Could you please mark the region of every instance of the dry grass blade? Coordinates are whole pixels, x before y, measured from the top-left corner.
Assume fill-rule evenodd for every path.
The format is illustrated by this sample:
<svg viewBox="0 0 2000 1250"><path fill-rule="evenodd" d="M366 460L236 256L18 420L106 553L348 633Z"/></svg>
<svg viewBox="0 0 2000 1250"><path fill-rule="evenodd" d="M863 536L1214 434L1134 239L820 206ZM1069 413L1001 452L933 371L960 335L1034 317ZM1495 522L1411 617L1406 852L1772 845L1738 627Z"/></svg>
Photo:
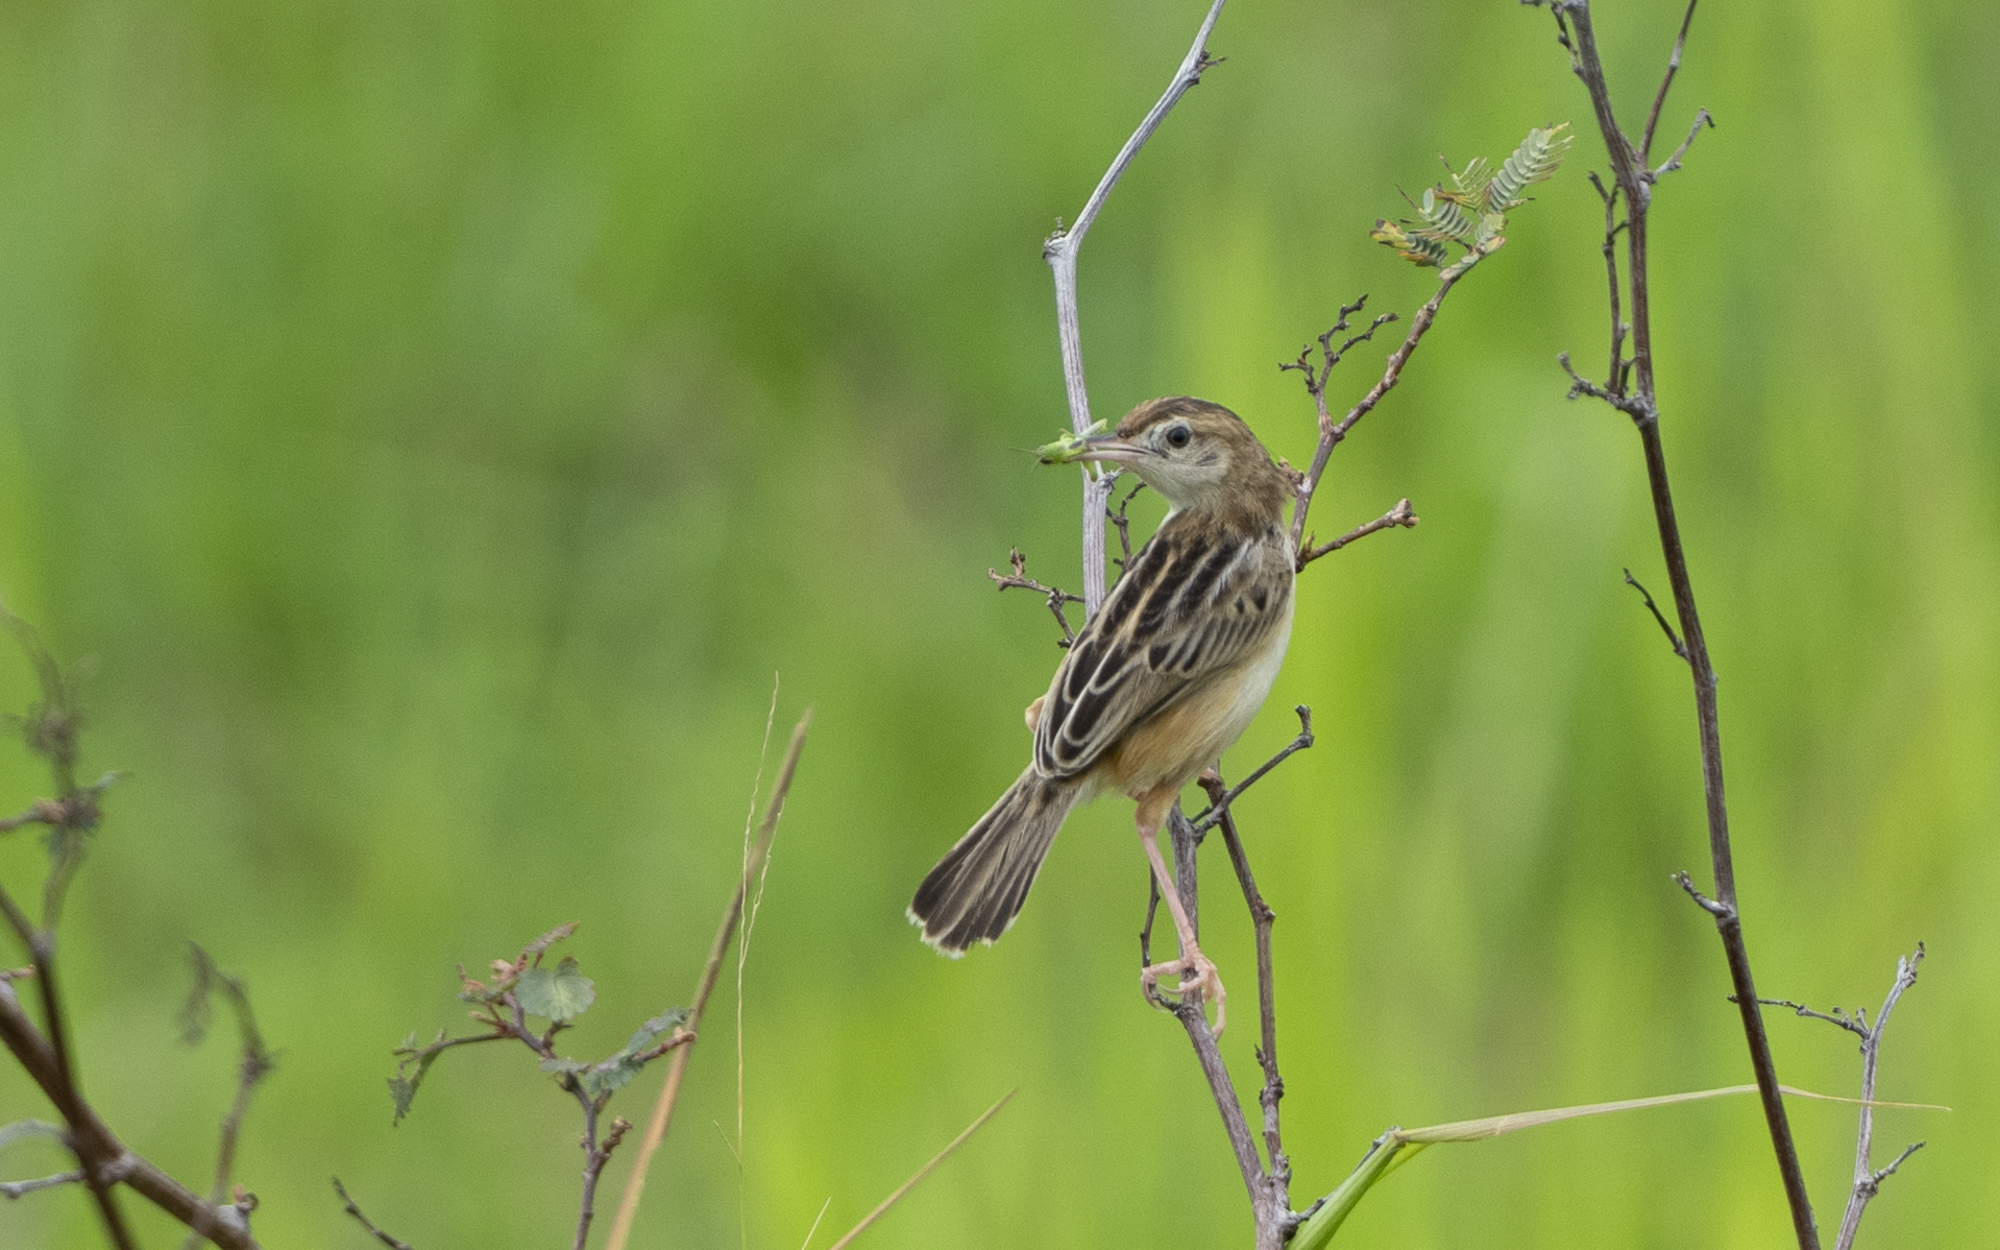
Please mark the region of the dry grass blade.
<svg viewBox="0 0 2000 1250"><path fill-rule="evenodd" d="M1007 1104L1018 1090L1011 1090L976 1119L960 1134L883 1201L851 1230L829 1249L844 1250L977 1132Z"/></svg>
<svg viewBox="0 0 2000 1250"><path fill-rule="evenodd" d="M794 729L752 851L731 900L725 910L690 1009L686 1028L698 1032L702 1014L718 979L723 959L743 913L749 878L768 853L788 795L812 718L809 709ZM694 1043L688 1043L675 1050L664 1086L656 1103L624 1190L608 1244L609 1250L624 1250L644 1187L649 1161L666 1134Z"/></svg>

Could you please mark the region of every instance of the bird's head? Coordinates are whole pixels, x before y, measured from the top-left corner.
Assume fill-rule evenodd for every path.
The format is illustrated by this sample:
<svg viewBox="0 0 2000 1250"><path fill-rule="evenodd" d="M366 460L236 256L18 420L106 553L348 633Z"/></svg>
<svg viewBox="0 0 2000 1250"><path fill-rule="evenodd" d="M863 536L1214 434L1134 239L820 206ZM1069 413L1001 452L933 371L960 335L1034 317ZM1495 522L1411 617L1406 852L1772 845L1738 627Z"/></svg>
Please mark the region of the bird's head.
<svg viewBox="0 0 2000 1250"><path fill-rule="evenodd" d="M1263 445L1236 414L1217 404L1187 396L1151 400L1130 410L1113 433L1088 436L1072 458L1113 462L1128 468L1146 484L1160 493L1176 511L1236 503L1281 506L1290 485L1273 463Z"/></svg>

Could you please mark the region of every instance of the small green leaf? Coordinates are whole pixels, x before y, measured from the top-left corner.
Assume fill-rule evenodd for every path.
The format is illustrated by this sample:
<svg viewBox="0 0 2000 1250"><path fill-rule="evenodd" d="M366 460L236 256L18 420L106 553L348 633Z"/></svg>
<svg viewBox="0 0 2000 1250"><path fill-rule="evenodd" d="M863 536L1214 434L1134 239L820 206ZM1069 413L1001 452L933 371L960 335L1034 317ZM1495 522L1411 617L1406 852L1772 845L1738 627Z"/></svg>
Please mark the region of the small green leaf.
<svg viewBox="0 0 2000 1250"><path fill-rule="evenodd" d="M394 1115L392 1123L397 1123L409 1113L417 1088L417 1083L399 1074L388 1079L388 1084L394 1106Z"/></svg>
<svg viewBox="0 0 2000 1250"><path fill-rule="evenodd" d="M685 1025L690 1015L689 1009L684 1007L674 1007L647 1021L634 1033L620 1054L630 1056L650 1046L658 1036Z"/></svg>
<svg viewBox="0 0 2000 1250"><path fill-rule="evenodd" d="M565 1024L585 1013L594 1003L594 982L580 973L577 962L573 957L566 957L553 969L542 967L532 968L523 973L514 988L516 1000L524 1012Z"/></svg>

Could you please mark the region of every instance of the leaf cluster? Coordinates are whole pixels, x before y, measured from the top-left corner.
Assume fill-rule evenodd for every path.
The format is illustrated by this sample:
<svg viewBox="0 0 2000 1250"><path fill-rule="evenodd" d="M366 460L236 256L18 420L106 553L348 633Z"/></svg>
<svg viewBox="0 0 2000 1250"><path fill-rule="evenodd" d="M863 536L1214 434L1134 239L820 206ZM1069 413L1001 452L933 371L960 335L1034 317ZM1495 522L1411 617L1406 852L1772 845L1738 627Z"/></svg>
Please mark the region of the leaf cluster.
<svg viewBox="0 0 2000 1250"><path fill-rule="evenodd" d="M1528 202L1526 189L1555 175L1575 136L1562 134L1568 122L1532 130L1496 172L1484 157L1474 158L1461 170L1451 171L1450 184L1427 188L1415 206L1419 217L1395 223L1379 219L1369 236L1417 265L1443 268L1447 277L1456 277L1506 242L1503 233L1509 212ZM1456 243L1465 254L1452 264L1450 246Z"/></svg>
<svg viewBox="0 0 2000 1250"><path fill-rule="evenodd" d="M420 1085L434 1062L447 1050L464 1045L511 1039L523 1043L538 1056L540 1069L556 1077L559 1087L600 1108L610 1095L639 1074L645 1064L693 1038L684 1027L690 1017L687 1008L673 1007L644 1022L619 1051L599 1061L576 1060L556 1053L554 1038L595 1005L595 982L582 974L578 960L567 955L550 967L543 960L551 948L576 932L576 923L561 925L524 946L518 958L493 961L491 982L472 978L460 966L460 1000L475 1005L470 1017L487 1029L485 1033L450 1038L442 1028L431 1042L420 1046L414 1033L391 1052L397 1057L396 1071L388 1080L396 1123L407 1115ZM549 1022L539 1033L528 1026L530 1017Z"/></svg>

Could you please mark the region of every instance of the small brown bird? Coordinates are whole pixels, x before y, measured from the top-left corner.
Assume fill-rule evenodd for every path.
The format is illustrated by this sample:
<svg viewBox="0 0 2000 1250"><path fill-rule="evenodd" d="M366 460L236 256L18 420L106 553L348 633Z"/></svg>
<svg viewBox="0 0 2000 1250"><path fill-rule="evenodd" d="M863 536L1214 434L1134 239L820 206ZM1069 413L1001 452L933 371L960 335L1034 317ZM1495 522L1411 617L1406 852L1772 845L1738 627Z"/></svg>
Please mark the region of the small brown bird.
<svg viewBox="0 0 2000 1250"><path fill-rule="evenodd" d="M1117 462L1167 499L1171 510L1070 648L1046 693L1026 710L1034 741L1034 759L1014 784L929 873L908 909L927 942L954 958L976 941L993 942L1011 926L1068 812L1109 789L1137 800L1137 831L1178 931L1183 957L1142 970L1146 991L1162 973L1178 972L1182 993L1199 992L1216 1003L1218 1032L1224 1023L1224 989L1212 963L1201 953L1157 845L1157 833L1184 785L1217 762L1260 710L1282 662L1291 630L1296 556L1282 514L1294 486L1241 419L1218 404L1179 396L1149 401L1128 412L1114 434L1092 436L1080 458Z"/></svg>

